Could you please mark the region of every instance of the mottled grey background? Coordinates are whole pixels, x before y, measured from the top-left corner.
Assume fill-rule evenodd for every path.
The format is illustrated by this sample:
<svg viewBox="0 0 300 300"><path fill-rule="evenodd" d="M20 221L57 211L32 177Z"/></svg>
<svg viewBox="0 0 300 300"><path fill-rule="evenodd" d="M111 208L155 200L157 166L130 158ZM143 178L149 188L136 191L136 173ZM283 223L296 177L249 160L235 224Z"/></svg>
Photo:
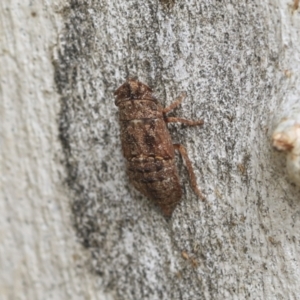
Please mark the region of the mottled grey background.
<svg viewBox="0 0 300 300"><path fill-rule="evenodd" d="M171 5L154 0L138 1L73 1L62 12L65 23L53 61L55 69L55 80L61 99L61 112L59 117L60 137L64 149L68 188L73 192L70 200L77 237L90 253L90 269L99 279L99 287L114 295L115 299L287 299L285 294L288 289L280 280L284 277L292 285L297 283L297 274L289 271L295 267L294 263L283 258L289 253L299 254L299 223L299 217L292 214L299 209L299 190L293 186L282 185L286 180L283 169L284 160L270 148L270 140L273 111L279 103L284 92L284 75L280 68L281 46L279 13L271 3L256 1L177 1ZM187 91L188 97L175 113L181 117L206 120L203 128L189 128L179 125L169 125L173 140L186 146L194 166L198 184L208 198L206 203L199 201L189 187L186 171L180 158L178 163L182 180L183 197L169 222L143 197L130 186L125 173L119 138L119 128L113 92L129 76L136 76L155 90L163 105L169 105L181 91ZM189 259L182 258L182 251L186 252ZM285 266L276 261L280 255ZM273 287L277 285L276 295L272 295ZM298 298L290 291L290 299Z"/></svg>

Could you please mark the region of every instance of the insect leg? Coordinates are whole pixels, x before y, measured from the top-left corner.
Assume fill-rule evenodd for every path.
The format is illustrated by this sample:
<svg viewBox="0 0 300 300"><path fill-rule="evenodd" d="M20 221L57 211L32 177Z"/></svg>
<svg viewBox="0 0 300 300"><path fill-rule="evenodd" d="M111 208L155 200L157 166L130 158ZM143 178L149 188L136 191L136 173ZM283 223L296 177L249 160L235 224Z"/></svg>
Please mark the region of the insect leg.
<svg viewBox="0 0 300 300"><path fill-rule="evenodd" d="M186 93L184 92L177 98L176 98L174 102L170 104L171 105L163 109L163 114L167 114L168 113L172 110L174 109L181 104L181 103L186 96Z"/></svg>
<svg viewBox="0 0 300 300"><path fill-rule="evenodd" d="M194 120L189 120L181 118L175 117L165 117L165 122L168 123L172 123L177 122L185 124L189 126L193 126L202 125L204 124L204 121L202 120L192 121Z"/></svg>
<svg viewBox="0 0 300 300"><path fill-rule="evenodd" d="M174 109L181 104L181 103L186 96L186 94L184 91L171 105L163 109L164 119L166 123L173 123L177 122L185 124L189 126L194 126L201 125L205 122L202 120L194 121L181 118L173 117L166 117L166 114L170 112L170 111Z"/></svg>
<svg viewBox="0 0 300 300"><path fill-rule="evenodd" d="M191 186L196 195L198 195L201 200L204 201L205 199L205 198L201 192L197 185L196 178L195 174L193 170L192 164L189 158L186 150L184 146L180 144L175 144L173 145L175 150L178 150L182 157L185 162L188 172Z"/></svg>

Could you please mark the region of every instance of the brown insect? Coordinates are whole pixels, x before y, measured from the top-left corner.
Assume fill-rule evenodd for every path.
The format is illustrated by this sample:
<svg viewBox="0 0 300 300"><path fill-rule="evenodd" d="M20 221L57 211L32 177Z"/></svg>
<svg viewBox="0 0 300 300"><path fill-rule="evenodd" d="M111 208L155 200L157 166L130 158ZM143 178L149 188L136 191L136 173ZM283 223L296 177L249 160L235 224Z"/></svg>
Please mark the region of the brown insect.
<svg viewBox="0 0 300 300"><path fill-rule="evenodd" d="M178 150L185 162L189 174L191 186L195 193L204 201L205 198L197 187L195 174L194 174L191 162L184 147L180 144L173 144L166 123L180 122L189 126L203 125L203 120L194 121L178 118L165 116L180 104L185 96L184 94L177 98L169 107L163 108L153 94L151 88L135 79L130 78L114 92L116 97L115 103L119 108L119 118L121 133L121 138L123 154L127 161L127 170L130 181L135 188L159 206L166 217L170 217L176 206L180 201L182 194L181 187L177 170L175 163L175 150Z"/></svg>

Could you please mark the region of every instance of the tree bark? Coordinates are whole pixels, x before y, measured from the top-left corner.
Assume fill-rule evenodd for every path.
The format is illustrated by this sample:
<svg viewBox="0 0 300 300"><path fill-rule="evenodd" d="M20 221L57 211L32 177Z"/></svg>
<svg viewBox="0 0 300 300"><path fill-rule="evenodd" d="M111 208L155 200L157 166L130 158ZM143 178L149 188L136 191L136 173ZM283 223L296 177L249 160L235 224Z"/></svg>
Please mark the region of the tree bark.
<svg viewBox="0 0 300 300"><path fill-rule="evenodd" d="M300 228L300 189L287 178L284 154L273 151L271 140L272 132L280 119L299 109L300 89L300 14L295 2L278 1L159 1L155 0L101 1L23 1L19 3L3 0L0 4L1 36L0 68L1 74L1 212L0 281L1 299L300 299ZM173 115L188 119L205 119L203 128L168 124L174 143L184 144L192 162L199 186L208 200L201 202L189 187L188 174L181 159L177 160L184 195L169 221L128 183L119 136L118 112L112 93L130 76L134 76L154 89L160 102L167 107L182 91L188 96Z"/></svg>

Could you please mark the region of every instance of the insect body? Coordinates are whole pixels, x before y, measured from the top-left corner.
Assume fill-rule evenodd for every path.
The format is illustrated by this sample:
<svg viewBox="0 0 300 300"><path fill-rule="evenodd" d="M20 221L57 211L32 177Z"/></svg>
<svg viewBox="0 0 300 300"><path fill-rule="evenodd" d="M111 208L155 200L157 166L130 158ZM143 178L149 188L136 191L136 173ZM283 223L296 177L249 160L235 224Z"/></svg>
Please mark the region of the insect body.
<svg viewBox="0 0 300 300"><path fill-rule="evenodd" d="M173 144L168 130L166 124L172 122L180 122L191 126L198 125L202 125L204 121L192 121L179 118L166 117L166 114L180 104L185 95L180 97L166 109L162 107L154 96L152 90L146 85L134 79L129 79L115 91L116 98L115 103L119 108L119 118L121 130L121 138L123 153L127 161L127 169L130 180L134 187L160 207L163 213L166 217L170 217L173 211L180 200L182 195L180 183L175 161L175 149L179 151L184 159L188 170L192 187L194 191L201 199L205 199L198 188L196 182L196 178L191 163L183 146L179 144Z"/></svg>

